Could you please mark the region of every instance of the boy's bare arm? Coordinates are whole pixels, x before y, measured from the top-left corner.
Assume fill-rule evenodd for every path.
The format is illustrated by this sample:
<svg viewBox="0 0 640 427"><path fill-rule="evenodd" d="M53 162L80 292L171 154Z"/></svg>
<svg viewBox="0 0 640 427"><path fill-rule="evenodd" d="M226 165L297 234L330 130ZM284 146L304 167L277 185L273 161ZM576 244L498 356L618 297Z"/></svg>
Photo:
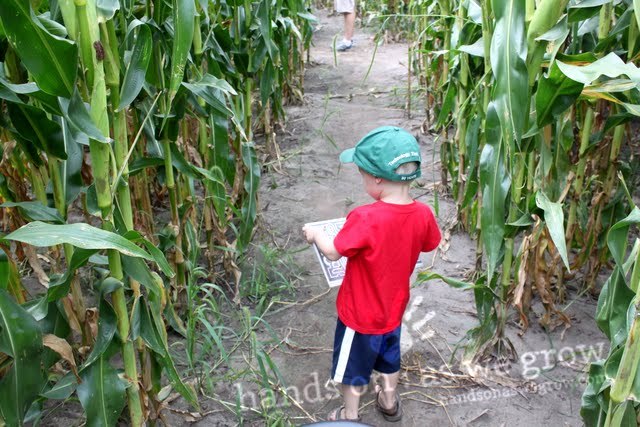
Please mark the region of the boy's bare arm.
<svg viewBox="0 0 640 427"><path fill-rule="evenodd" d="M342 257L335 247L332 239L319 228L305 225L303 228L303 232L305 236L308 243L315 243L319 250L324 254L326 258L332 261L336 261Z"/></svg>

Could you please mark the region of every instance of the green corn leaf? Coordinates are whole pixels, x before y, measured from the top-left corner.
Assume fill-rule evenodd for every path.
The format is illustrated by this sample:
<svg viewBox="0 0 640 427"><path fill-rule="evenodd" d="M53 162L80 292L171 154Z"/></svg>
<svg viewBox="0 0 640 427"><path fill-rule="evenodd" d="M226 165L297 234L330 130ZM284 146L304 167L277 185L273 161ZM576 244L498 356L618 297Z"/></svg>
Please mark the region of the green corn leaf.
<svg viewBox="0 0 640 427"><path fill-rule="evenodd" d="M69 97L73 91L76 78L78 51L76 45L68 40L50 34L34 15L28 0L2 0L0 4L0 20L10 42L27 69L42 90L51 95Z"/></svg>
<svg viewBox="0 0 640 427"><path fill-rule="evenodd" d="M32 99L37 102L38 107L42 108L46 112L50 114L58 116L62 116L62 111L60 107L56 97L45 92L41 90L28 94Z"/></svg>
<svg viewBox="0 0 640 427"><path fill-rule="evenodd" d="M54 36L64 39L68 36L68 33L66 27L56 21L51 20L47 15L44 14L36 16L36 18L44 28L47 32Z"/></svg>
<svg viewBox="0 0 640 427"><path fill-rule="evenodd" d="M138 257L153 261L153 257L130 241L117 234L82 223L59 225L53 225L36 221L30 223L11 233L4 238L7 240L14 240L40 247L47 247L67 243L79 248L86 249L114 249L127 256Z"/></svg>
<svg viewBox="0 0 640 427"><path fill-rule="evenodd" d="M551 123L562 113L572 106L581 94L584 85L569 78L562 72L555 61L548 75L539 80L535 101L536 105L537 121L539 129Z"/></svg>
<svg viewBox="0 0 640 427"><path fill-rule="evenodd" d="M626 401L621 404L613 409L613 414L611 418L611 425L621 427L637 427L638 423L636 419L636 412L632 401Z"/></svg>
<svg viewBox="0 0 640 427"><path fill-rule="evenodd" d="M17 95L22 95L31 94L35 93L39 91L38 85L34 82L22 84L13 84L7 80L4 75L4 71L0 69L0 98L16 103L23 103L21 99ZM4 66L1 62L0 64L0 68Z"/></svg>
<svg viewBox="0 0 640 427"><path fill-rule="evenodd" d="M154 324L150 316L148 304L139 304L140 308L140 325L139 329L140 335L146 346L156 353L164 356L165 348L162 341L156 333Z"/></svg>
<svg viewBox="0 0 640 427"><path fill-rule="evenodd" d="M629 233L630 226L635 225L640 223L640 209L635 206L631 213L625 218L614 225L609 231L607 237L607 243L616 264L622 268L624 265L624 259L626 255L626 251L628 242L627 238Z"/></svg>
<svg viewBox="0 0 640 427"><path fill-rule="evenodd" d="M46 382L44 374L40 367L43 353L42 336L38 325L34 318L23 308L14 302L12 298L4 289L0 289L0 352L4 353L12 359L11 363L0 381L0 416L9 426L23 425L23 418L31 405L43 388Z"/></svg>
<svg viewBox="0 0 640 427"><path fill-rule="evenodd" d="M482 11L481 7L479 3L480 0L470 0L468 3L468 16L474 24L482 25Z"/></svg>
<svg viewBox="0 0 640 427"><path fill-rule="evenodd" d="M454 106L457 93L455 84L449 84L441 108L436 121L437 126L440 127L446 125L448 117L452 110Z"/></svg>
<svg viewBox="0 0 640 427"><path fill-rule="evenodd" d="M40 167L44 164L40 155L40 151L36 145L25 139L21 137L17 134L13 134L18 145L21 149L25 155L27 161L35 167ZM8 189L4 192L8 195ZM7 197L10 199L13 197Z"/></svg>
<svg viewBox="0 0 640 427"><path fill-rule="evenodd" d="M220 326L214 328L214 327L207 319L203 318L201 322L207 330L208 336L212 339L216 346L220 354L222 360L226 360L228 358L228 354L224 346L223 340L220 338L220 334L224 328Z"/></svg>
<svg viewBox="0 0 640 427"><path fill-rule="evenodd" d="M538 207L542 209L545 213L544 217L547 228L558 251L568 271L570 271L565 238L564 215L561 203L551 202L547 196L542 191L538 191L536 195L536 203Z"/></svg>
<svg viewBox="0 0 640 427"><path fill-rule="evenodd" d="M157 276L153 273L142 259L137 258L126 257L122 259L123 269L127 275L143 285L148 291L158 296L160 296L162 292L158 285Z"/></svg>
<svg viewBox="0 0 640 427"><path fill-rule="evenodd" d="M566 16L557 23L557 24L546 33L537 38L536 41L541 42L546 42L551 43L552 48L549 60L549 68L555 64L555 59L570 34L570 30Z"/></svg>
<svg viewBox="0 0 640 427"><path fill-rule="evenodd" d="M509 144L514 140L519 144L529 112L529 97L528 72L526 63L527 51L525 20L525 2L517 0L492 0L496 23L492 40L490 57L495 80L493 95L496 111L501 124L505 142Z"/></svg>
<svg viewBox="0 0 640 427"><path fill-rule="evenodd" d="M600 38L598 44L593 50L596 52L608 52L616 49L618 45L618 41L621 36L625 38L625 33L629 33L630 26L634 19L633 15L635 14L633 8L628 8L621 16L617 18L614 28L603 38Z"/></svg>
<svg viewBox="0 0 640 427"><path fill-rule="evenodd" d="M487 114L486 137L487 141L482 151L480 159L480 182L482 190L481 235L487 258L488 274L488 282L492 280L504 242L506 207L506 201L511 182L505 166L505 151L501 136L500 125L493 101L489 106Z"/></svg>
<svg viewBox="0 0 640 427"><path fill-rule="evenodd" d="M178 171L192 179L202 179L217 182L224 185L224 180L213 171L198 167L188 162L185 158L176 144L172 144L171 149L173 165Z"/></svg>
<svg viewBox="0 0 640 427"><path fill-rule="evenodd" d="M226 117L233 115L233 112L227 107L224 94L237 95L237 93L229 83L224 80L206 73L199 81L189 83L185 82L181 84L195 95L201 98L209 105Z"/></svg>
<svg viewBox="0 0 640 427"><path fill-rule="evenodd" d="M108 358L105 354L89 367L81 372L82 383L77 388L77 395L85 411L87 418L86 426L115 426L125 405L126 399L126 384L119 376L117 371L110 364Z"/></svg>
<svg viewBox="0 0 640 427"><path fill-rule="evenodd" d="M242 249L246 247L250 241L254 228L255 220L257 212L257 195L260 179L261 171L261 167L257 159L254 144L242 144L242 150L243 160L245 165L246 171L244 179L244 188L246 192L246 197L244 198L241 210L242 219L239 232L238 241L238 247Z"/></svg>
<svg viewBox="0 0 640 427"><path fill-rule="evenodd" d="M10 262L11 262L4 249L0 248L0 289L7 290L9 285L10 278L11 272L11 267Z"/></svg>
<svg viewBox="0 0 640 427"><path fill-rule="evenodd" d="M297 16L298 16L310 22L315 23L319 22L317 17L314 15L310 13L304 12L297 12Z"/></svg>
<svg viewBox="0 0 640 427"><path fill-rule="evenodd" d="M527 36L531 47L533 41L544 34L555 25L557 20L561 17L569 1L570 0L543 0L537 4L535 12L529 25Z"/></svg>
<svg viewBox="0 0 640 427"><path fill-rule="evenodd" d="M632 114L636 116L640 116L640 105L637 104L623 103L622 104L627 111Z"/></svg>
<svg viewBox="0 0 640 427"><path fill-rule="evenodd" d="M566 76L575 81L588 86L598 79L603 76L614 78L624 75L637 84L640 84L640 70L632 63L625 63L616 53L612 52L602 58L586 66L572 65L561 61L557 61L559 68Z"/></svg>
<svg viewBox="0 0 640 427"><path fill-rule="evenodd" d="M136 40L128 67L126 71L120 94L120 102L117 109L119 111L129 106L138 95L144 84L146 73L152 54L152 40L150 27L141 23L138 30Z"/></svg>
<svg viewBox="0 0 640 427"><path fill-rule="evenodd" d="M27 94L31 94L40 90L35 82L26 83L22 84L13 84L7 80L4 73L4 69L0 69L0 85L5 87L12 92L23 95Z"/></svg>
<svg viewBox="0 0 640 427"><path fill-rule="evenodd" d="M214 76L210 74L205 74L201 79L193 83L183 83L183 85L193 91L197 95L199 96L199 93L191 89L197 88L206 87L218 90L226 94L234 95L234 96L238 95L237 91L225 80Z"/></svg>
<svg viewBox="0 0 640 427"><path fill-rule="evenodd" d="M278 58L279 52L278 48L272 39L272 30L271 7L271 0L261 0L257 13L258 24L260 31L260 33L265 43L270 58L274 63L278 63ZM258 66L261 61L256 61L253 66Z"/></svg>
<svg viewBox="0 0 640 427"><path fill-rule="evenodd" d="M141 158L137 159L130 164L129 169L129 176L134 175L139 172L145 170L143 169L159 167L164 165L164 159L158 158L144 157L146 158Z"/></svg>
<svg viewBox="0 0 640 427"><path fill-rule="evenodd" d="M172 102L182 82L184 75L185 67L193 39L194 27L195 5L193 0L173 0L173 14L174 34L171 61L172 61L169 88L169 102Z"/></svg>
<svg viewBox="0 0 640 427"><path fill-rule="evenodd" d="M59 400L64 400L70 397L76 389L78 385L78 380L72 372L70 372L65 375L52 387L46 391L42 393L42 396L48 399Z"/></svg>
<svg viewBox="0 0 640 427"><path fill-rule="evenodd" d="M260 78L260 87L261 101L263 106L267 105L268 100L274 89L274 85L276 82L274 78L274 71L273 66L271 61L268 61L265 65Z"/></svg>
<svg viewBox="0 0 640 427"><path fill-rule="evenodd" d="M418 273L417 283L421 283L426 282L431 280L435 280L439 279L456 289L466 290L471 289L478 287L479 286L472 283L465 282L454 278L446 277L432 271L425 271Z"/></svg>
<svg viewBox="0 0 640 427"><path fill-rule="evenodd" d="M601 82L597 82L589 86L583 95L586 95L593 92L600 93L616 93L629 91L637 87L637 83L626 79L613 79L607 81Z"/></svg>
<svg viewBox="0 0 640 427"><path fill-rule="evenodd" d="M621 348L621 357L618 366L614 374L615 378L610 393L610 399L614 402L624 402L637 392L638 365L640 364L640 348L637 344L640 332L640 319L634 316L632 322L629 326L627 338L625 344ZM633 424L623 422L622 425L635 425L635 411L632 411L633 415ZM620 419L623 414L616 414ZM619 423L612 425L621 425Z"/></svg>
<svg viewBox="0 0 640 427"><path fill-rule="evenodd" d="M199 408L197 397L195 391L191 386L186 384L182 381L169 352L166 330L161 311L161 303L157 297L151 295L150 303L146 303L140 304L141 311L140 322L140 330L142 339L157 356L158 361L163 367L173 387L195 408Z"/></svg>
<svg viewBox="0 0 640 427"><path fill-rule="evenodd" d="M117 328L117 321L115 312L109 303L103 298L101 297L98 324L98 333L93 348L91 352L80 369L83 370L97 361L102 357L111 344L115 335Z"/></svg>
<svg viewBox="0 0 640 427"><path fill-rule="evenodd" d="M597 22L599 19L598 15L603 5L612 1L610 0L587 0L580 2L573 2L569 5L568 12L568 23L582 23L590 21L595 21L597 26Z"/></svg>
<svg viewBox="0 0 640 427"><path fill-rule="evenodd" d="M479 143L479 132L481 121L478 115L474 115L467 129L467 133L465 139L467 145L467 149L469 162L469 166L467 174L467 182L462 208L469 206L477 193L478 181L477 172Z"/></svg>
<svg viewBox="0 0 640 427"><path fill-rule="evenodd" d="M135 243L142 243L147 250L151 255L162 271L166 276L170 278L175 275L170 266L163 253L152 243L146 239L138 232L134 230L129 230L124 236L126 239Z"/></svg>
<svg viewBox="0 0 640 427"><path fill-rule="evenodd" d="M2 99L18 104L22 103L22 100L12 91L1 85L0 86L0 99Z"/></svg>
<svg viewBox="0 0 640 427"><path fill-rule="evenodd" d="M22 215L31 221L40 221L51 222L57 224L62 224L65 222L56 209L48 207L37 201L33 201L29 202L6 202L0 205L0 207L17 207L20 211Z"/></svg>
<svg viewBox="0 0 640 427"><path fill-rule="evenodd" d="M633 0L634 12L635 18L639 29L640 27L640 0Z"/></svg>
<svg viewBox="0 0 640 427"><path fill-rule="evenodd" d="M628 334L627 309L636 294L626 285L624 276L617 265L609 278L602 287L597 306L596 311L595 319L598 326L611 341L613 347L622 344L626 339Z"/></svg>
<svg viewBox="0 0 640 427"><path fill-rule="evenodd" d="M568 24L566 16L550 29L543 34L535 38L535 41L542 41L553 42L559 40L564 40L569 31Z"/></svg>
<svg viewBox="0 0 640 427"><path fill-rule="evenodd" d="M108 294L112 293L118 289L123 288L124 284L119 280L113 277L107 277L94 285L95 289L99 291L100 293L104 294Z"/></svg>
<svg viewBox="0 0 640 427"><path fill-rule="evenodd" d="M67 158L62 130L59 124L49 119L44 111L30 105L22 104L8 103L7 108L12 122L16 130L22 138L29 141L46 153L63 160Z"/></svg>
<svg viewBox="0 0 640 427"><path fill-rule="evenodd" d="M508 223L508 225L515 227L528 227L534 224L534 222L532 219L530 214L526 213L519 218L519 219L514 222Z"/></svg>
<svg viewBox="0 0 640 427"><path fill-rule="evenodd" d="M116 12L120 9L120 4L119 0L96 0L96 9L99 22L104 22L110 20L114 17Z"/></svg>
<svg viewBox="0 0 640 427"><path fill-rule="evenodd" d="M484 52L484 40L481 36L477 41L470 45L462 45L457 48L458 51L466 53L473 56L480 57L484 58L485 53Z"/></svg>
<svg viewBox="0 0 640 427"><path fill-rule="evenodd" d="M225 211L227 206L227 197L225 184L225 179L222 171L218 166L213 166L209 172L218 179L208 180L205 184L212 199L213 205L218 217L218 221L224 223L226 219Z"/></svg>
<svg viewBox="0 0 640 427"><path fill-rule="evenodd" d="M82 175L82 170L84 153L77 140L78 137L74 136L67 121L62 118L61 123L65 145L65 150L67 154L67 159L61 162L62 185L65 199L67 206L70 206L76 199L81 192L84 186ZM85 143L88 144L88 138Z"/></svg>
<svg viewBox="0 0 640 427"><path fill-rule="evenodd" d="M586 427L595 427L598 425L597 421L606 409L601 406L605 404L599 397L604 384L605 384L604 361L599 361L595 362L592 362L589 367L589 373L587 386L584 391L582 397L582 401L580 413Z"/></svg>
<svg viewBox="0 0 640 427"><path fill-rule="evenodd" d="M47 301L56 301L66 296L69 292L69 287L77 269L86 264L86 263L98 250L76 249L73 254L71 260L67 269L63 275L53 280L49 283L49 288L47 292Z"/></svg>
<svg viewBox="0 0 640 427"><path fill-rule="evenodd" d="M79 93L76 88L70 100L62 97L58 98L59 103L63 114L68 123L78 131L82 132L91 139L104 143L108 143L112 140L105 136L96 126L87 108L81 98Z"/></svg>
<svg viewBox="0 0 640 427"><path fill-rule="evenodd" d="M211 129L211 156L212 166L218 167L222 172L227 183L233 183L235 179L235 157L230 149L228 141L228 118L223 115L214 113L209 115L209 125Z"/></svg>

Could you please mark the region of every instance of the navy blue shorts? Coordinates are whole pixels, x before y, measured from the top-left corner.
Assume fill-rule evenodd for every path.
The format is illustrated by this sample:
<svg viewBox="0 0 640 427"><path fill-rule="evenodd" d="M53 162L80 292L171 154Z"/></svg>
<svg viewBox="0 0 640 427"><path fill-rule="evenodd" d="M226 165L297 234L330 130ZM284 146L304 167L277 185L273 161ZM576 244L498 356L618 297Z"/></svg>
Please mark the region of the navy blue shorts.
<svg viewBox="0 0 640 427"><path fill-rule="evenodd" d="M335 334L333 356L332 379L339 383L351 385L368 385L373 370L387 374L391 374L400 371L400 346L401 326L386 334L361 334L346 326L338 318Z"/></svg>

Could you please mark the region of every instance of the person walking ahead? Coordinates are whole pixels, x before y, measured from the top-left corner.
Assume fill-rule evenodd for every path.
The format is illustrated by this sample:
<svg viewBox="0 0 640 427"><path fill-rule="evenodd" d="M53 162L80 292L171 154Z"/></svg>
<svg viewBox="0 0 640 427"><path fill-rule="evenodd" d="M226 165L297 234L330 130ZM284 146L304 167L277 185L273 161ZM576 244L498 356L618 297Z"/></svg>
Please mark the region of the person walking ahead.
<svg viewBox="0 0 640 427"><path fill-rule="evenodd" d="M338 294L336 303L338 317L334 341L332 379L341 385L344 404L328 415L331 420L347 419L358 420L359 401L369 382L373 369L381 374L382 386L376 384L376 407L387 421L399 421L402 416L402 406L397 389L400 367L400 342L402 318L409 300L410 278L420 253L434 250L440 244L441 234L431 209L423 203L413 200L409 194L410 183L421 175L420 168L421 158L417 142L411 134L398 127L386 126L370 131L356 146L343 152L340 156L341 163L355 163L361 173L365 190L376 202L358 207L349 213L343 227L333 241L318 228L304 226L303 231L308 242L314 243L327 258L334 261L344 256L348 258L345 276Z"/></svg>
<svg viewBox="0 0 640 427"><path fill-rule="evenodd" d="M356 15L355 12L355 0L336 0L334 5L336 12L342 14L344 18L344 30L343 39L336 44L336 51L346 51L354 46L353 39Z"/></svg>

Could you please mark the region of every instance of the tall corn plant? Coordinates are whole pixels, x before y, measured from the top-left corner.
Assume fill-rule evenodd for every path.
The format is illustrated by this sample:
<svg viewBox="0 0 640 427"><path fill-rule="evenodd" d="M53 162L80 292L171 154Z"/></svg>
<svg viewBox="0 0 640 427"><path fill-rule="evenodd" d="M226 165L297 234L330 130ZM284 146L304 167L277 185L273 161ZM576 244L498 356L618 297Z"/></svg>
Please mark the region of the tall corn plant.
<svg viewBox="0 0 640 427"><path fill-rule="evenodd" d="M283 85L300 94L300 64L309 45L311 19L303 4L295 1L230 4L189 0L120 2L116 0L67 0L42 4L11 0L0 3L0 78L2 163L3 177L0 184L3 229L9 232L0 243L0 394L8 397L0 402L0 420L14 426L24 423L26 413L37 414L46 399L65 399L75 393L84 408L88 424L114 425L127 404L130 424L139 425L162 414L158 394L163 376L195 407L198 403L194 390L182 381L169 351L167 325L184 333L180 312L186 301L184 285L200 251L194 228L205 221L211 259L221 258L228 274L240 276L235 261L249 243L255 225L260 168L252 136L258 121L253 121L255 87L260 86L260 104L271 104L268 120L283 119ZM44 295L27 302L15 261L27 260L46 287ZM51 382L47 377L48 370L60 357L71 371ZM69 209L80 195L87 224L69 220ZM45 272L33 247L50 247L51 272ZM169 221L159 225L152 203L166 203ZM94 307L88 307L87 285L98 295ZM79 344L91 351L78 353Z"/></svg>
<svg viewBox="0 0 640 427"><path fill-rule="evenodd" d="M581 413L585 426L626 426L637 425L637 414L640 403L640 384L637 378L637 370L640 363L640 348L636 342L640 331L640 324L637 314L637 308L640 301L640 262L639 258L640 244L636 237L629 251L629 234L631 227L640 223L640 210L634 205L632 211L628 216L611 227L607 236L607 243L615 262L613 271L601 290L596 313L596 321L599 327L611 341L609 354L606 359L591 363L589 370L588 385L583 394Z"/></svg>

